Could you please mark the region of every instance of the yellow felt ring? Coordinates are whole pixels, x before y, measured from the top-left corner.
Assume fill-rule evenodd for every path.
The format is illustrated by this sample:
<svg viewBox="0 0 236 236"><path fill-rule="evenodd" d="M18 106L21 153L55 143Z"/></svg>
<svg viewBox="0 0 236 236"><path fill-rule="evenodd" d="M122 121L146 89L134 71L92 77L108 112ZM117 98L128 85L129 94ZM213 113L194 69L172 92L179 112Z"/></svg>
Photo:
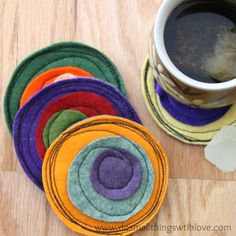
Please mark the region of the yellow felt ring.
<svg viewBox="0 0 236 236"><path fill-rule="evenodd" d="M207 145L208 143L223 126L230 125L236 125L236 103L232 105L226 114L218 120L203 126L191 126L180 122L172 117L162 106L157 93L156 94L154 83L155 79L151 68L148 59L146 59L143 66L141 75L142 91L145 102L148 109L151 115L160 128L162 128L166 133L183 142L186 143L198 145Z"/></svg>
<svg viewBox="0 0 236 236"><path fill-rule="evenodd" d="M68 129L56 140L52 143L45 156L43 166L43 182L46 195L49 202L58 217L73 231L87 235L128 235L140 229L150 222L159 210L163 202L166 193L168 181L168 164L166 156L160 145L153 136L147 129L140 125L124 118L108 116L98 116L79 122ZM101 221L88 217L77 209L70 200L67 191L67 177L69 169L73 160L81 149L93 141L98 139L116 135L125 137L140 145L145 150L149 157L153 166L155 174L155 183L153 191L149 201L144 208L132 217L127 222L112 222L110 223Z"/></svg>

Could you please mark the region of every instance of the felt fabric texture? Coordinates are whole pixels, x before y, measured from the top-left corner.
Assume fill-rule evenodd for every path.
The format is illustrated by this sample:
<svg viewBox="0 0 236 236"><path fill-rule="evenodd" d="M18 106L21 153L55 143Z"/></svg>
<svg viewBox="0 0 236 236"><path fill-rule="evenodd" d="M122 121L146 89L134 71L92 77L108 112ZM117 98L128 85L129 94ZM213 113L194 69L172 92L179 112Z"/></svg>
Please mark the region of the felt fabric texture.
<svg viewBox="0 0 236 236"><path fill-rule="evenodd" d="M53 44L34 53L22 61L17 67L13 74L5 94L4 105L5 118L10 132L12 132L12 127L15 116L20 106L20 101L25 88L33 79L42 73L50 69L67 66L71 66L80 68L92 74L94 77L112 84L126 96L126 91L124 82L116 66L112 63L110 59L101 52L96 49L84 44L73 42L60 42L62 43Z"/></svg>
<svg viewBox="0 0 236 236"><path fill-rule="evenodd" d="M46 196L51 206L55 213L64 224L72 230L78 233L86 235L128 235L143 227L150 222L160 209L166 194L168 179L168 164L166 156L161 147L154 137L146 128L132 121L120 117L102 116L90 118L77 123L65 131L48 149L43 162L43 180ZM154 187L149 200L142 210L124 222L106 222L94 219L86 215L77 209L72 203L68 195L67 188L67 178L69 169L75 157L81 150L84 147L95 140L103 138L117 136L125 137L143 148L152 164L154 172Z"/></svg>
<svg viewBox="0 0 236 236"><path fill-rule="evenodd" d="M103 196L113 200L119 200L127 198L133 195L139 186L142 178L142 172L140 164L136 157L126 150L121 148L111 148L105 150L99 154L95 160L94 160L91 172L90 179L94 189Z"/></svg>
<svg viewBox="0 0 236 236"><path fill-rule="evenodd" d="M110 189L120 189L127 185L131 179L132 175L133 168L131 162L133 158L131 159L126 159L118 150L108 149L99 154L99 155L96 160L96 165L95 162L93 166L94 178L95 176L97 182L99 181L105 188Z"/></svg>
<svg viewBox="0 0 236 236"><path fill-rule="evenodd" d="M53 114L65 109L71 109L80 111L88 117L104 114L111 115L118 115L118 114L114 106L107 99L102 96L89 92L82 91L78 92L69 93L63 96L55 98L52 97L51 101L44 110L40 116L40 120L39 120L36 132L36 147L39 155L42 160L46 150L42 136L46 125L48 121Z"/></svg>
<svg viewBox="0 0 236 236"><path fill-rule="evenodd" d="M94 76L88 72L80 68L79 68L68 66L65 67L53 68L42 73L33 79L26 87L23 92L20 103L20 107L24 105L27 101L41 89L45 87L54 82L58 82L60 80L67 79L72 77L72 75L75 77L82 77L93 78Z"/></svg>
<svg viewBox="0 0 236 236"><path fill-rule="evenodd" d="M67 110L63 110L54 114L48 121L44 129L43 134L43 139L45 147L48 148L55 139L67 128L73 124L87 118L87 116L80 112L75 110L71 110L69 109Z"/></svg>
<svg viewBox="0 0 236 236"><path fill-rule="evenodd" d="M16 150L17 156L25 172L34 183L43 190L41 173L42 161L46 149L43 140L43 132L46 125L51 116L57 112L67 109L71 109L75 107L87 107L87 104L93 104L93 107L99 114L106 114L111 115L116 114L119 116L133 120L141 124L141 122L136 112L126 98L113 86L105 82L96 79L78 78L54 83L46 87L30 99L18 112L14 122L14 130L13 135L15 148ZM60 102L55 107L55 103L61 98L66 95L72 94L70 93L76 93L74 100L66 99L64 105ZM101 97L102 99L107 101L108 108L111 108L111 112L107 111L106 107L101 107L101 103L97 103L97 97ZM90 101L89 97L92 92L93 96ZM87 114L79 108L82 113ZM101 109L104 113L100 113Z"/></svg>
<svg viewBox="0 0 236 236"><path fill-rule="evenodd" d="M225 115L228 110L229 110L230 106L220 108L212 109L204 109L188 106L177 101L165 92L159 85L155 79L155 89L158 94L160 102L163 108L175 119L183 123L193 126L201 126L206 125L221 118L221 117Z"/></svg>
<svg viewBox="0 0 236 236"><path fill-rule="evenodd" d="M52 82L57 82L62 80L74 78L79 77L74 75L75 74L68 73L64 73L66 74L63 74L55 78L56 79ZM93 78L95 76L90 75L89 77ZM45 84L48 85L48 83ZM82 76L84 76L83 74ZM86 75L85 76L86 78Z"/></svg>
<svg viewBox="0 0 236 236"><path fill-rule="evenodd" d="M192 126L179 121L171 116L162 105L159 96L155 90L155 81L153 73L149 63L148 59L146 59L143 66L141 75L142 91L144 98L145 102L150 113L157 124L168 134L181 141L185 143L196 145L207 145L210 141L221 128L228 125L236 125L236 103L232 105L225 114L225 115L217 120L202 126Z"/></svg>
<svg viewBox="0 0 236 236"><path fill-rule="evenodd" d="M108 222L119 222L127 220L141 210L149 200L153 190L154 180L154 172L150 161L146 153L142 148L132 141L126 138L118 136L95 140L95 141L83 148L77 157L73 162L70 168L68 176L68 183L67 188L68 194L72 202L80 211L89 216L96 219ZM95 191L94 190L94 184L89 177L91 176L91 171L94 163L102 152L106 152L109 147L113 149L120 148L122 145L127 150L137 157L140 162L143 173L142 182L137 186L133 186L137 191L133 192L132 196L127 199L127 190L129 187L120 190L116 189L115 195L120 195L120 199L111 199L103 196ZM132 182L132 179L129 183L130 186L137 184L135 175ZM122 195L126 198L121 199Z"/></svg>

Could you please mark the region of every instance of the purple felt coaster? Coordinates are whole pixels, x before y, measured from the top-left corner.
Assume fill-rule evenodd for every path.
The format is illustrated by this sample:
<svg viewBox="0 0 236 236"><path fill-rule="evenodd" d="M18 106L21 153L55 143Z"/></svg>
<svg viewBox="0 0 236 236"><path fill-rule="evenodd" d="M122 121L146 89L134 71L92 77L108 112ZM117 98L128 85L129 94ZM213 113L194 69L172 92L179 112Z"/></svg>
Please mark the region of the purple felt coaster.
<svg viewBox="0 0 236 236"><path fill-rule="evenodd" d="M117 112L118 116L119 116L141 123L141 122L136 112L126 98L113 86L103 81L95 79L80 78L76 79L73 79L57 82L50 85L41 90L24 105L18 112L14 121L13 132L13 136L16 153L21 165L28 176L37 186L43 190L42 177L42 160L41 160L36 147L36 132L41 115L47 106L52 102L67 94L83 91L94 93L103 97L109 101Z"/></svg>
<svg viewBox="0 0 236 236"><path fill-rule="evenodd" d="M118 200L125 199L133 195L139 186L141 182L142 177L141 168L140 164L138 160L134 155L127 151L123 149L113 148L108 149L99 154L94 161L91 171L90 178L95 191L108 198L114 200Z"/></svg>
<svg viewBox="0 0 236 236"><path fill-rule="evenodd" d="M158 94L161 103L163 107L172 117L181 122L192 126L201 126L206 125L219 119L229 110L230 106L220 108L212 109L207 109L195 108L181 103L177 101L165 92L159 85L155 80L155 89Z"/></svg>

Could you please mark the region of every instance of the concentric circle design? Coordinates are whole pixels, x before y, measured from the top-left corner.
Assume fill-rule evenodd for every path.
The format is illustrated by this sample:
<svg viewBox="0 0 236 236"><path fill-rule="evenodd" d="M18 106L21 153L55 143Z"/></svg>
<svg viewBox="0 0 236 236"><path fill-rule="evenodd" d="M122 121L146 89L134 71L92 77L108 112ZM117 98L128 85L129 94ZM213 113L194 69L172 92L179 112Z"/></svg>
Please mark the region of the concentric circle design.
<svg viewBox="0 0 236 236"><path fill-rule="evenodd" d="M46 127L48 120L52 118L54 114L63 110L68 109L82 112L82 113L88 117L95 116L103 114L112 115L118 115L118 114L115 108L115 105L110 103L108 99L100 95L96 94L96 88L94 88L93 92L84 91L76 92L72 92L56 98L51 97L51 101L47 104L43 110L40 115L40 119L37 124L36 135L36 140L37 140L36 144L37 152L42 160L47 149L45 148L43 137L43 133Z"/></svg>
<svg viewBox="0 0 236 236"><path fill-rule="evenodd" d="M108 222L124 221L128 219L143 208L148 201L153 191L154 179L154 172L150 161L145 151L138 145L129 139L119 136L115 136L96 140L88 145L80 151L79 155L75 158L71 166L68 177L68 193L73 204L82 212L96 219ZM117 150L120 150L118 157L124 158L124 154L131 153L129 161L136 165L136 169L134 168L128 176L128 180L125 187L123 184L125 179L122 171L119 176L114 176L114 172L109 174L114 178L117 177L116 188L111 190L111 185L107 186L103 185L103 189L100 188L101 182L94 182L94 174L93 169L104 157L111 161L110 154L117 155ZM107 170L100 169L100 175L107 175ZM106 184L110 183L108 180L104 180ZM127 162L125 166L127 169ZM104 195L104 190L106 191Z"/></svg>
<svg viewBox="0 0 236 236"><path fill-rule="evenodd" d="M194 126L188 125L179 121L171 116L166 110L163 106L158 95L155 90L155 81L148 59L146 59L143 66L141 78L142 86L142 92L148 109L153 118L160 128L161 128L168 134L181 141L185 143L196 145L207 145L219 130L223 127L229 125L236 125L236 103L232 105L222 117L217 120L205 125L201 126Z"/></svg>
<svg viewBox="0 0 236 236"><path fill-rule="evenodd" d="M46 87L37 94L19 110L15 119L14 126L14 130L13 134L15 147L18 158L22 166L26 173L36 185L43 189L41 173L42 162L46 149L43 138L43 133L49 119L56 113L65 110L76 110L81 112L88 117L92 110L94 114L100 115L104 114L111 115L117 115L141 123L141 122L137 114L126 98L113 86L105 82L96 79L78 78L57 82Z"/></svg>
<svg viewBox="0 0 236 236"><path fill-rule="evenodd" d="M151 134L142 126L134 122L120 117L102 116L97 116L77 123L65 131L49 148L46 153L43 165L43 183L47 199L58 217L71 229L76 232L86 235L128 235L140 229L152 220L159 210L162 204L166 193L168 180L168 168L167 159L162 149L159 144ZM108 195L104 195L104 189L108 190L106 191L116 190L116 194L119 195L119 199L113 199ZM129 186L129 192L130 196L127 199L125 188ZM104 188L103 190L97 187L97 184L102 184ZM111 168L115 169L112 175ZM138 179L141 174L140 183ZM94 178L93 174L98 175Z"/></svg>
<svg viewBox="0 0 236 236"><path fill-rule="evenodd" d="M26 174L41 190L45 190L47 199L58 217L73 231L86 235L128 235L140 229L150 222L158 212L164 200L166 194L168 181L168 165L166 156L160 145L147 129L142 126L139 116L126 98L126 90L122 77L114 64L103 54L94 48L78 43L69 42L55 44L38 51L27 58L17 67L7 89L4 102L5 116L9 130L13 133L14 144L17 156L22 167Z"/></svg>
<svg viewBox="0 0 236 236"><path fill-rule="evenodd" d="M73 67L69 66L64 67L54 68L46 71L40 74L31 81L29 83L24 90L21 98L20 105L21 106L22 106L34 95L40 90L54 82L57 82L64 79L68 79L72 77L82 77L93 78L94 76L88 72L80 68Z"/></svg>
<svg viewBox="0 0 236 236"><path fill-rule="evenodd" d="M49 70L49 69L67 66L71 66L80 68L92 74L94 77L112 84L126 96L126 89L122 78L116 66L112 63L110 59L101 52L87 45L74 42L63 42L61 43L53 44L36 52L28 57L20 63L13 74L5 95L4 106L5 116L8 127L11 133L15 116L20 106L20 101L24 90L30 81L42 73Z"/></svg>

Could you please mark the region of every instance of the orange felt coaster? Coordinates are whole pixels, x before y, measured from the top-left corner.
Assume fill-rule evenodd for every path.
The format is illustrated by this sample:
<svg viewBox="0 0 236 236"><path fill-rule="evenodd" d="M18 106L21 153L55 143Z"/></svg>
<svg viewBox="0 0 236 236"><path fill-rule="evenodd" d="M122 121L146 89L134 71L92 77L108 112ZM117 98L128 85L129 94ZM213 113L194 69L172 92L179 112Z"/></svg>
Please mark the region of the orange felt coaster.
<svg viewBox="0 0 236 236"><path fill-rule="evenodd" d="M54 82L56 82L60 80L67 79L75 77L84 77L93 78L94 76L88 72L82 69L74 67L66 66L67 67L62 67L51 69L41 74L34 79L28 84L23 93L22 96L20 103L20 107L24 105L27 101L41 89Z"/></svg>
<svg viewBox="0 0 236 236"><path fill-rule="evenodd" d="M99 116L85 120L74 125L65 131L48 149L43 162L43 183L47 199L58 217L62 220L64 224L74 231L86 235L128 235L140 229L150 222L158 212L163 202L166 193L168 181L168 167L167 158L160 145L149 131L144 127L136 123L126 119L118 117L106 116ZM67 188L67 178L70 167L73 161L81 150L90 143L96 140L107 137L113 137L120 136L128 139L132 141L143 148L149 157L154 170L154 189L148 202L144 208L124 222L108 222L97 220L86 215L76 208L71 201L68 195Z"/></svg>

